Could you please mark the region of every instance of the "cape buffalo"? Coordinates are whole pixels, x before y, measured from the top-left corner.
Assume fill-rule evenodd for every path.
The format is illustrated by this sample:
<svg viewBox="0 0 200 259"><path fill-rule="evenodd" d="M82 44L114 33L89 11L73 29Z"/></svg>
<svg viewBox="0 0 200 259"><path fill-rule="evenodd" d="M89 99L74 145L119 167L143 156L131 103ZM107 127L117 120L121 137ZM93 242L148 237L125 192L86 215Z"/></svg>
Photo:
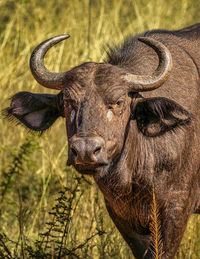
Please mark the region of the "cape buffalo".
<svg viewBox="0 0 200 259"><path fill-rule="evenodd" d="M72 165L82 174L92 175L104 196L108 212L136 258L153 258L153 248L151 240L152 206L152 197L155 192L156 201L160 213L161 237L164 253L162 258L173 258L179 246L190 215L194 213L200 213L200 80L200 23L186 28L174 31L160 30L149 31L128 39L120 46L110 50L104 63L87 62L62 73L49 72L44 65L43 60L46 52L54 45L70 36L64 35L54 37L43 42L33 51L30 61L30 66L33 76L42 86L61 91L56 95L31 93L27 92L19 92L12 97L11 104L7 111L7 116L13 116L31 130L43 132L51 126L59 116L65 117L69 147L68 156L68 165Z"/></svg>

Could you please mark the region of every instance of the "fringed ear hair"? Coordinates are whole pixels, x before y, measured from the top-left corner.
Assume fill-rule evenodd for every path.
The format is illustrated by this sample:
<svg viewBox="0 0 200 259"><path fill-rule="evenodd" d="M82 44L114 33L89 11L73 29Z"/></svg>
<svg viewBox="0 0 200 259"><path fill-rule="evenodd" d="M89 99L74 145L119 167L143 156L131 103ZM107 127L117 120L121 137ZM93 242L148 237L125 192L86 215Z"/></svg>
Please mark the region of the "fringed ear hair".
<svg viewBox="0 0 200 259"><path fill-rule="evenodd" d="M11 98L11 106L4 110L4 115L11 120L17 121L20 124L22 124L32 131L42 132L49 128L55 122L58 117L63 116L63 103L60 99L62 95L39 94L35 94L27 92L20 92L16 94Z"/></svg>
<svg viewBox="0 0 200 259"><path fill-rule="evenodd" d="M169 99L159 97L161 98L154 98L144 99L138 102L135 107L133 116L137 123L138 129L145 135L151 137L155 137L163 134L169 131L174 130L179 127L183 127L189 124L192 119L192 115L177 103Z"/></svg>

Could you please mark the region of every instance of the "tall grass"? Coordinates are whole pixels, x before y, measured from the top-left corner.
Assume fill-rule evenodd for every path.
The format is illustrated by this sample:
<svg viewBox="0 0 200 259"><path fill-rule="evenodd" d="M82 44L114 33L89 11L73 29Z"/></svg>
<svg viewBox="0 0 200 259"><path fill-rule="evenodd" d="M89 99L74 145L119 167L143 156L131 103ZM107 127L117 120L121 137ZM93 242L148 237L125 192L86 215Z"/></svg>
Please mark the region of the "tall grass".
<svg viewBox="0 0 200 259"><path fill-rule="evenodd" d="M0 110L9 105L9 97L18 91L24 91L56 93L55 91L43 88L36 83L29 70L29 60L31 52L36 45L47 38L64 33L69 33L71 38L48 51L45 63L48 68L53 71L64 71L82 62L91 60L101 62L105 57L105 49L107 45L114 45L122 42L127 36L147 30L156 28L177 29L199 21L200 2L192 0L125 0L48 0L0 0L0 93L1 99ZM33 250L36 241L40 240L40 233L44 233L47 229L46 223L52 220L50 212L56 203L59 191L63 191L66 187L72 190L75 183L74 174L77 175L72 168L67 168L65 164L67 157L67 142L64 122L61 118L52 128L41 137L34 137L31 141L31 152L25 150L25 155L20 158L22 163L19 171L13 171L15 158L19 156L23 146L27 143L25 139L28 134L26 130L19 126L14 125L2 119L0 123L1 159L0 169L1 179L1 197L0 232L5 234L0 237L0 246L8 249L7 256L20 256L25 259L28 244ZM93 237L84 248L80 248L77 253L80 258L118 258L132 258L130 251L113 225L106 212L102 196L91 178L87 178L80 183L81 197L74 197L76 208L69 226L66 244L71 245L71 249L85 242L89 237ZM190 221L183 241L176 258L199 258L200 252L200 235L199 231L200 219L195 215ZM103 235L95 235L96 231L107 232Z"/></svg>

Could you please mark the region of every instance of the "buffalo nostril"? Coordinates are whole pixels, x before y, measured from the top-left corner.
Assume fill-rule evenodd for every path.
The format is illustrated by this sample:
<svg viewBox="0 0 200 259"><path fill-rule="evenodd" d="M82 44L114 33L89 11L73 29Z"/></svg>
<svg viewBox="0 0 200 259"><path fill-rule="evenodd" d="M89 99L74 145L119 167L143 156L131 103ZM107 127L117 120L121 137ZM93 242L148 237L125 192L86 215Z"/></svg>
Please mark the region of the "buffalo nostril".
<svg viewBox="0 0 200 259"><path fill-rule="evenodd" d="M92 138L86 137L74 137L71 141L70 145L69 156L71 160L72 160L74 164L93 164L101 162L105 154L104 142L101 138L97 138L91 137Z"/></svg>
<svg viewBox="0 0 200 259"><path fill-rule="evenodd" d="M74 157L77 157L77 153L75 149L73 148L71 148L71 151Z"/></svg>

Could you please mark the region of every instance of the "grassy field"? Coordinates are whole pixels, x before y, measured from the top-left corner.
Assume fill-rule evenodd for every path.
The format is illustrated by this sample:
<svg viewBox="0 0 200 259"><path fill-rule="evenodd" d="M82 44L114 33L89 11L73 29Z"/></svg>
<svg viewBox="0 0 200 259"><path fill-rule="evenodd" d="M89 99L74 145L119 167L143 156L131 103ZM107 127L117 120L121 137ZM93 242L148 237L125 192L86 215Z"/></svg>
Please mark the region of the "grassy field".
<svg viewBox="0 0 200 259"><path fill-rule="evenodd" d="M91 178L83 178L70 167L66 167L67 153L67 142L64 122L61 118L52 128L41 137L30 135L26 129L11 123L2 118L0 122L0 155L1 159L0 170L0 258L102 258L133 258L129 249L110 220L105 208L102 196ZM69 32L72 38L50 50L45 61L46 66L52 71L64 71L85 61L104 61L106 46L120 43L129 35L156 28L176 29L199 22L200 2L192 0L125 0L9 0L0 0L0 82L1 110L9 105L9 97L19 91L27 91L49 93L55 93L55 91L40 87L33 78L29 69L29 58L34 47L44 40L53 36ZM200 220L199 216L193 216L190 221L179 251L176 258L200 258ZM62 257L63 252L66 256Z"/></svg>

